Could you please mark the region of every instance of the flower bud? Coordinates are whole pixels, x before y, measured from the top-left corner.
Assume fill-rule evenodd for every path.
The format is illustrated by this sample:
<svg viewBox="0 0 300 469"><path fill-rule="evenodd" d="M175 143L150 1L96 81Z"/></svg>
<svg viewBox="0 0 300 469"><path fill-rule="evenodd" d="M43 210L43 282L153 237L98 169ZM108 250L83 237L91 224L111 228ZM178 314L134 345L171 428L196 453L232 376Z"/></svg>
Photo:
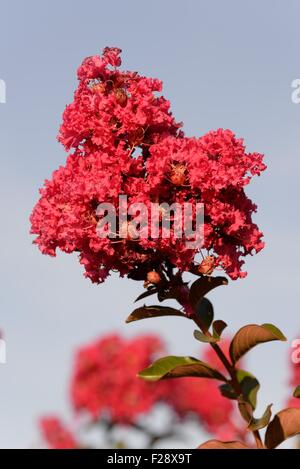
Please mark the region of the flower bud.
<svg viewBox="0 0 300 469"><path fill-rule="evenodd" d="M199 273L206 275L211 275L214 270L215 266L215 257L213 256L207 256L200 264L198 268Z"/></svg>
<svg viewBox="0 0 300 469"><path fill-rule="evenodd" d="M93 92L98 93L104 93L105 91L105 84L103 82L99 82L92 86L92 88Z"/></svg>
<svg viewBox="0 0 300 469"><path fill-rule="evenodd" d="M186 180L186 166L183 164L176 164L172 166L172 168L170 178L171 182L175 185L180 186L185 184Z"/></svg>
<svg viewBox="0 0 300 469"><path fill-rule="evenodd" d="M121 88L118 88L114 90L115 97L117 102L121 107L125 107L126 106L128 97L126 91Z"/></svg>
<svg viewBox="0 0 300 469"><path fill-rule="evenodd" d="M147 273L147 278L148 282L149 282L153 284L157 284L161 281L161 277L159 273L155 271L151 271Z"/></svg>

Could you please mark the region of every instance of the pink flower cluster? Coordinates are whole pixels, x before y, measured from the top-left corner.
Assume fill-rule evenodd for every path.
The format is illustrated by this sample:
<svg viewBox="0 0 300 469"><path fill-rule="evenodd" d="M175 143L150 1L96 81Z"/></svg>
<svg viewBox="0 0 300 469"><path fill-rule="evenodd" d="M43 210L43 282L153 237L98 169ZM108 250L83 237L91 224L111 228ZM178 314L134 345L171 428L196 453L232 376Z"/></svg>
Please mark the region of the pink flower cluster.
<svg viewBox="0 0 300 469"><path fill-rule="evenodd" d="M68 151L72 149L65 165L59 168L41 190L41 197L31 215L32 233L36 235L35 242L43 253L54 256L58 248L66 253L77 252L88 276L93 282L103 282L112 270L136 279L146 279L147 272L160 269L166 260L182 271L191 270L200 246L194 249L187 245L185 237L178 239L173 234L169 237L131 239L129 228L127 238L116 241L108 238L101 238L96 234L98 204L105 202L118 207L118 196L126 193L129 205L136 202L143 203L148 208L152 202L167 203L179 202L204 203L205 215L205 232L204 249L216 257L216 265L220 265L233 280L247 275L241 271L244 256L263 249L262 234L251 219L256 207L245 194L244 189L254 175L259 175L265 168L261 153L247 153L242 140L236 138L230 130L212 131L200 138L186 138L180 128L180 124L175 121L170 111L170 103L161 95L162 83L158 80L144 77L135 72L120 71L120 48L105 48L102 56L95 56L85 59L78 71L79 84L74 96L74 100L65 110L59 136L60 141Z"/></svg>
<svg viewBox="0 0 300 469"><path fill-rule="evenodd" d="M119 423L132 423L138 416L151 410L155 404L163 398L166 392L166 383L149 383L137 378L137 373L142 369L148 366L163 350L162 342L155 336L143 336L131 340L127 340L117 335L111 335L100 339L79 350L76 357L71 386L71 402L76 411L82 410L87 412L93 420L99 419L104 414L108 414L111 421Z"/></svg>
<svg viewBox="0 0 300 469"><path fill-rule="evenodd" d="M149 184L152 192L160 199L165 198L165 193L172 194L171 202L195 200L204 203L205 217L204 233L205 232L204 246L208 251L212 251L217 257L217 261L232 279L246 276L245 272L240 271L244 262L240 259L253 251L259 252L265 245L261 240L262 234L252 220L252 213L256 211L256 207L246 195L243 187L249 183L253 175L258 175L266 168L262 161L262 155L257 153L246 153L243 141L236 138L230 130L220 130L210 132L199 139L193 138L179 138L169 137L151 147L151 155L146 164ZM188 269L194 258L196 252L185 252L181 261L180 267ZM172 176L176 178L178 171L182 176L181 184L178 184L177 191L172 191ZM170 253L173 261L176 265L176 253ZM170 168L172 167L170 181L168 181Z"/></svg>
<svg viewBox="0 0 300 469"><path fill-rule="evenodd" d="M234 433L235 429L230 417L234 409L232 402L222 397L215 381L207 379L187 378L152 383L136 378L137 372L146 367L156 358L164 352L163 343L155 336L146 336L135 339L127 340L116 335L112 335L101 339L79 350L76 357L71 387L71 401L76 411L83 410L89 413L93 420L108 412L112 421L119 423L127 423L134 422L141 415L150 411L159 401L171 406L178 416L182 418L192 414L196 415L208 430L215 434L225 429L229 432ZM223 367L210 351L206 351L204 358L219 370L225 373ZM225 350L228 344L224 341Z"/></svg>
<svg viewBox="0 0 300 469"><path fill-rule="evenodd" d="M235 421L235 414L233 402L221 396L217 381L201 378L184 378L153 383L146 382L137 377L137 372L146 367L155 359L165 353L164 347L160 339L156 336L148 335L137 338L127 339L115 334L106 336L79 349L76 355L72 375L70 391L71 404L76 414L84 414L92 424L98 425L103 419L115 425L122 424L130 427L140 422L140 417L147 415L157 403L162 403L169 408L176 418L183 421L190 416L196 417L204 428L216 438L234 439L241 432ZM50 448L72 448L81 446L76 438L57 417L48 417L41 420L40 424L44 440ZM223 366L208 348L201 358L225 374ZM226 353L229 342L225 340L222 349Z"/></svg>
<svg viewBox="0 0 300 469"><path fill-rule="evenodd" d="M177 135L180 124L176 123L169 110L171 104L162 96L155 95L162 90L162 82L158 80L141 76L137 72L120 71L117 67L121 66L120 49L116 48L105 48L102 57L96 56L86 58L78 70L79 86L75 93L73 103L68 105L63 115L63 122L60 129L59 141L64 145L68 152L71 148L80 149L85 155L100 151L114 155L118 149L117 159L122 155L128 160L128 150L143 146L143 151L147 153L147 147L153 143L158 141L165 135Z"/></svg>
<svg viewBox="0 0 300 469"><path fill-rule="evenodd" d="M51 449L75 449L80 447L70 430L66 428L66 427L61 420L55 417L45 417L40 420L40 428L43 438L47 442L47 446Z"/></svg>

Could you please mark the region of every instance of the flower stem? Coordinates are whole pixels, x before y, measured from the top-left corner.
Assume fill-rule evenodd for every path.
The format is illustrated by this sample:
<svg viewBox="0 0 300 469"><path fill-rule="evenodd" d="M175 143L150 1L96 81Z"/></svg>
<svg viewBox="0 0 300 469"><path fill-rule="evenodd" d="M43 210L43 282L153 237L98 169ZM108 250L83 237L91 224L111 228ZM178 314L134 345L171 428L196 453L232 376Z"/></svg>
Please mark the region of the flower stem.
<svg viewBox="0 0 300 469"><path fill-rule="evenodd" d="M230 362L220 347L216 342L209 342L211 346L215 352L229 374L231 379L230 383L236 395L236 399L237 401L241 395L242 397L242 390L239 382L237 376L237 371L234 364ZM212 338L211 334L203 324L201 318L197 314L194 308L191 304L188 298L189 296L187 291L185 296L179 297L178 295L177 300L188 314L187 317L193 320L200 329L207 337ZM256 430L252 432L255 442L257 449L263 449L264 447L259 431ZM173 276L169 275L169 280L172 285ZM253 410L251 416L251 418L253 414Z"/></svg>
<svg viewBox="0 0 300 469"><path fill-rule="evenodd" d="M255 440L256 445L258 449L264 449L264 446L262 442L260 434L258 430L252 432Z"/></svg>
<svg viewBox="0 0 300 469"><path fill-rule="evenodd" d="M240 396L242 393L242 391L239 383L237 377L236 369L234 365L230 363L226 356L220 347L217 343L212 343L211 341L210 345L213 349L224 366L228 372L230 376L231 380L231 384L237 396ZM201 320L197 316L195 312L191 317L203 333L208 337L212 336L203 326ZM252 432L256 445L259 450L264 448L259 431L257 430Z"/></svg>

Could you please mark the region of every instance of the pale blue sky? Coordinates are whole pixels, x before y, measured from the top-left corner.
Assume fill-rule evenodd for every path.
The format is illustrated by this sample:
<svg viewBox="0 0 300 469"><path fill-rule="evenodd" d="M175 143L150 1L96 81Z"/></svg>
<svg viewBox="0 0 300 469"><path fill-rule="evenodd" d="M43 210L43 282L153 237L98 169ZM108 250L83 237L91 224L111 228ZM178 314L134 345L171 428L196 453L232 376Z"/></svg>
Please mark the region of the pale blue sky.
<svg viewBox="0 0 300 469"><path fill-rule="evenodd" d="M174 354L196 354L198 346L191 338L193 325L179 319L160 319L125 325L124 320L141 285L114 277L102 286L95 287L82 277L82 270L74 256L61 255L54 259L42 256L31 243L28 218L44 179L65 159L65 153L55 139L64 107L71 99L76 83L76 68L84 57L96 53L108 44L123 48L123 66L164 80L164 94L171 100L175 118L184 121L187 135L200 135L209 130L220 127L230 128L245 139L249 149L265 153L269 170L252 184L248 191L260 207L256 219L265 234L266 250L247 262L249 277L211 294L217 314L229 323L232 331L248 322L275 322L291 339L300 334L299 305L299 238L300 226L298 200L300 163L299 158L299 130L300 106L291 102L291 82L300 76L299 48L300 40L299 23L300 5L298 0L228 1L125 1L27 0L2 0L0 7L0 77L7 83L7 104L0 104L1 153L1 294L0 328L4 330L7 342L8 364L0 366L0 447L25 447L36 441L35 419L46 411L65 412L68 377L73 348L105 332L117 329L128 336L146 331L160 332ZM272 343L251 352L249 367L261 379L260 409L273 401L277 410L284 399L288 344Z"/></svg>

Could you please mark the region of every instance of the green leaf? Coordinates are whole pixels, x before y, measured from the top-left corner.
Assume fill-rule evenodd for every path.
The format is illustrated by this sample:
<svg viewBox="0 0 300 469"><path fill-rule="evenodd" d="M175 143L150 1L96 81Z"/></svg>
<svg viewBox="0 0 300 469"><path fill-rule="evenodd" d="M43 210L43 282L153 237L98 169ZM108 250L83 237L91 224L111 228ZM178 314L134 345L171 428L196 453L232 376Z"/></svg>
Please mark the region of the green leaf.
<svg viewBox="0 0 300 469"><path fill-rule="evenodd" d="M158 292L157 288L155 287L150 287L144 292L138 296L135 300L135 302L136 302L147 297L152 295Z"/></svg>
<svg viewBox="0 0 300 469"><path fill-rule="evenodd" d="M194 333L194 337L201 342L208 343L215 343L219 341L219 338L214 337L210 335L208 336L207 336L203 333L198 330L195 330Z"/></svg>
<svg viewBox="0 0 300 469"><path fill-rule="evenodd" d="M220 391L222 395L223 396L227 398L232 400L236 400L237 398L237 396L233 388L230 383L226 383L219 386Z"/></svg>
<svg viewBox="0 0 300 469"><path fill-rule="evenodd" d="M224 441L214 440L210 440L206 442L197 447L197 449L219 449L224 450L229 449L250 449L247 445L242 442L238 441Z"/></svg>
<svg viewBox="0 0 300 469"><path fill-rule="evenodd" d="M281 411L275 415L273 419L269 424L266 431L265 438L265 446L269 449L274 449L284 441L289 438L294 436L300 433L300 408L288 408Z"/></svg>
<svg viewBox="0 0 300 469"><path fill-rule="evenodd" d="M212 323L214 316L214 311L212 303L206 298L205 297L200 300L200 301L196 307L196 313L203 330L207 332Z"/></svg>
<svg viewBox="0 0 300 469"><path fill-rule="evenodd" d="M166 377L167 375L179 366L198 364L199 360L192 357L167 356L157 360L152 364L148 367L138 373L139 376L145 380L156 381Z"/></svg>
<svg viewBox="0 0 300 469"><path fill-rule="evenodd" d="M247 423L249 425L252 419L253 409L252 411L252 406L247 402L243 400L243 397L239 397L238 401L238 405L239 409L241 415Z"/></svg>
<svg viewBox="0 0 300 469"><path fill-rule="evenodd" d="M214 277L206 276L198 279L191 285L189 296L190 303L191 303L195 310L198 304L203 297L210 291L218 286L223 285L228 285L228 280L224 277Z"/></svg>
<svg viewBox="0 0 300 469"><path fill-rule="evenodd" d="M164 316L178 316L185 317L184 313L174 308L162 306L144 306L134 310L128 317L125 322L128 323L139 320L147 318L159 317Z"/></svg>
<svg viewBox="0 0 300 469"><path fill-rule="evenodd" d="M243 327L237 332L232 341L230 345L230 356L233 363L235 363L252 348L259 344L272 341L277 340L285 341L286 339L282 332L274 326L270 324L257 325L255 324L251 324Z"/></svg>
<svg viewBox="0 0 300 469"><path fill-rule="evenodd" d="M287 339L283 333L282 334L281 330L274 325L269 323L265 323L260 326L268 330L276 336L277 337L273 340L287 341Z"/></svg>
<svg viewBox="0 0 300 469"><path fill-rule="evenodd" d="M250 404L242 400L239 400L239 404L238 404L240 412L244 419L247 423L248 424L247 429L251 431L256 431L261 429L265 427L269 424L272 414L271 410L272 406L272 404L268 405L262 417L258 418L253 417L253 412L252 408Z"/></svg>
<svg viewBox="0 0 300 469"><path fill-rule="evenodd" d="M253 410L256 408L257 399L257 395L260 385L257 379L250 373L244 370L238 369L236 375L242 391L242 396L245 401L250 404Z"/></svg>
<svg viewBox="0 0 300 469"><path fill-rule="evenodd" d="M156 361L151 365L137 374L142 378L149 381L157 381L162 379L184 377L201 377L221 380L226 382L226 378L220 373L205 363L192 357L167 356Z"/></svg>
<svg viewBox="0 0 300 469"><path fill-rule="evenodd" d="M215 322L214 320L212 327L213 325L213 336L216 338L221 338L221 336L224 330L227 326L226 322L225 322L221 320L216 320Z"/></svg>
<svg viewBox="0 0 300 469"><path fill-rule="evenodd" d="M298 385L294 391L293 396L293 397L298 398L300 398L300 385L299 386Z"/></svg>
<svg viewBox="0 0 300 469"><path fill-rule="evenodd" d="M248 426L248 429L251 431L256 431L261 429L265 427L269 424L272 414L271 407L272 409L272 404L271 404L269 405L268 405L263 415L259 418L255 418L253 417Z"/></svg>

